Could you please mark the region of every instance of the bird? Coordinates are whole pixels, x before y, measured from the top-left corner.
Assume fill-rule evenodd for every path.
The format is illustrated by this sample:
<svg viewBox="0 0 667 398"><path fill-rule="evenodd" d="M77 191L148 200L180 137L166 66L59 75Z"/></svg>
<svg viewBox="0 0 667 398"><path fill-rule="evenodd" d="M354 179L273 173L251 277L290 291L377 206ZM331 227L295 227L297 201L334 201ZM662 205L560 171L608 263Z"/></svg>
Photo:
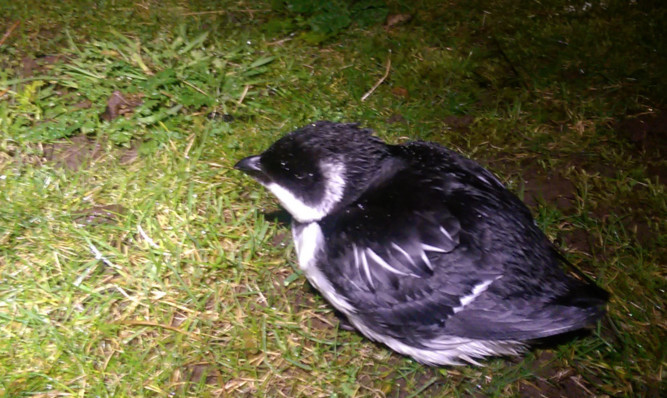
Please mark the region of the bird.
<svg viewBox="0 0 667 398"><path fill-rule="evenodd" d="M391 146L358 124L317 121L285 135L260 154L243 158L233 166L269 189L292 218L292 234L299 267L310 283L341 315L344 320L361 334L425 365L438 366L476 364L487 357L522 355L534 341L588 327L603 316L609 294L587 277L576 277L563 269L565 258L538 227L526 205L493 174L476 162L436 143L419 140Z"/></svg>

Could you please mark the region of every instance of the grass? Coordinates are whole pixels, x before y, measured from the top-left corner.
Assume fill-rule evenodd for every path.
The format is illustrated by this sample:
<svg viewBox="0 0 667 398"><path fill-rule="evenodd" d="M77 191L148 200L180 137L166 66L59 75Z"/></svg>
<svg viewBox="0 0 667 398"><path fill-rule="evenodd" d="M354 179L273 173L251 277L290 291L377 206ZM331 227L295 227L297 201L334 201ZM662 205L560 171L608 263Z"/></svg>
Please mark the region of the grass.
<svg viewBox="0 0 667 398"><path fill-rule="evenodd" d="M0 51L0 396L356 396L658 396L665 388L665 216L665 91L665 9L656 2L485 2L387 1L389 15L410 15L410 20L393 26L358 22L322 36L311 18L277 2L121 1L0 2L0 34L7 32ZM266 192L230 168L237 159L260 151L285 132L318 119L361 122L392 143L425 138L451 147L487 165L531 206L539 224L570 259L612 293L608 316L588 335L532 350L522 359L489 359L485 367L427 368L342 329L329 307L297 270L288 227L276 214L277 204ZM364 102L360 99L383 75L390 57L390 76ZM108 102L118 91L121 104Z"/></svg>

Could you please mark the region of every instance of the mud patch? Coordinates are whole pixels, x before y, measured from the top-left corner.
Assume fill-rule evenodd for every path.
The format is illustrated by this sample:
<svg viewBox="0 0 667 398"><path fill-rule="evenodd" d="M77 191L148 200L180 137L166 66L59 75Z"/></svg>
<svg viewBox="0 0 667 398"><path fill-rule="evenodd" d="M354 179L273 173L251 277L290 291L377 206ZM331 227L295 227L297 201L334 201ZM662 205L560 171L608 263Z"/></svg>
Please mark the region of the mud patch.
<svg viewBox="0 0 667 398"><path fill-rule="evenodd" d="M82 101L81 101L72 105L72 108L77 109L90 109L92 106L92 102L89 100L84 100Z"/></svg>
<svg viewBox="0 0 667 398"><path fill-rule="evenodd" d="M391 91L392 95L393 95L400 98L407 99L410 97L409 91L406 88L402 87L393 87Z"/></svg>
<svg viewBox="0 0 667 398"><path fill-rule="evenodd" d="M453 116L448 116L444 118L443 122L450 128L456 131L462 131L464 132L469 131L469 127L474 121L474 117L467 115L463 116L459 116L451 115Z"/></svg>
<svg viewBox="0 0 667 398"><path fill-rule="evenodd" d="M106 140L97 140L84 135L79 135L68 139L44 145L43 147L42 156L47 162L51 162L58 168L62 168L73 171L79 170L90 163L100 159L105 155L117 158L121 164L125 165L133 162L138 158L138 145L135 141L130 148L114 148L107 150L107 144Z"/></svg>
<svg viewBox="0 0 667 398"><path fill-rule="evenodd" d="M570 211L574 207L575 201L575 194L576 190L574 184L569 180L556 172L543 172L539 167L533 166L529 166L521 169L521 178L524 196L523 201L530 207L537 207L538 203L555 204L561 211L566 212Z"/></svg>
<svg viewBox="0 0 667 398"><path fill-rule="evenodd" d="M100 116L100 120L111 121L121 116L132 114L135 108L142 104L143 94L124 94L119 91L114 91L107 101L107 104L104 112Z"/></svg>
<svg viewBox="0 0 667 398"><path fill-rule="evenodd" d="M587 397L596 395L596 389L592 386L581 376L576 374L574 369L560 367L552 352L542 351L531 365L531 369L537 378L530 380L523 380L519 386L519 397L526 398L561 397L567 398L570 397Z"/></svg>
<svg viewBox="0 0 667 398"><path fill-rule="evenodd" d="M308 322L309 320L308 329L311 331L320 331L322 330L327 331L335 329L337 320L332 316L328 313L312 314L312 312L309 312ZM347 329L341 328L345 330L351 330Z"/></svg>
<svg viewBox="0 0 667 398"><path fill-rule="evenodd" d="M86 226L108 224L115 223L126 211L125 207L114 204L112 205L96 206L75 212L72 215L76 223L81 226Z"/></svg>
<svg viewBox="0 0 667 398"><path fill-rule="evenodd" d="M433 368L423 366L417 371L404 374L400 374L395 369L401 369L404 358L398 354L393 353L377 369L373 369L369 366L364 368L359 372L358 381L361 384L373 387L380 390L387 397L405 398L417 396L422 397L445 397L451 395L451 390L447 388L448 381ZM419 390L418 395L415 395L416 390ZM384 380L391 381L386 383Z"/></svg>
<svg viewBox="0 0 667 398"><path fill-rule="evenodd" d="M135 141L136 142L132 142L132 143L130 148L115 148L114 151L116 157L122 165L126 165L134 162L138 157L139 152L138 151L139 147L139 143Z"/></svg>
<svg viewBox="0 0 667 398"><path fill-rule="evenodd" d="M565 233L561 238L569 249L573 249L582 253L591 254L591 236L589 231L581 229L576 229Z"/></svg>
<svg viewBox="0 0 667 398"><path fill-rule="evenodd" d="M49 66L65 60L65 56L61 55L48 55L35 58L27 56L23 57L21 61L21 68L20 73L21 77L25 78L44 73L49 67Z"/></svg>
<svg viewBox="0 0 667 398"><path fill-rule="evenodd" d="M387 120L387 123L392 124L400 123L403 124L407 123L407 122L404 116L400 115L402 114L393 113Z"/></svg>
<svg viewBox="0 0 667 398"><path fill-rule="evenodd" d="M408 23L412 18L412 14L391 14L387 16L385 23L385 28L389 29L398 26Z"/></svg>
<svg viewBox="0 0 667 398"><path fill-rule="evenodd" d="M617 124L616 129L620 136L632 144L639 153L639 157L644 159L646 163L646 171L649 177L653 180L657 179L662 185L667 185L667 166L666 168L663 159L667 154L667 112L657 110L650 113L646 113L624 119Z"/></svg>
<svg viewBox="0 0 667 398"><path fill-rule="evenodd" d="M86 163L97 160L103 156L105 151L101 142L92 139L83 135L73 137L66 141L55 142L44 146L43 157L48 161L54 163L56 167L63 168L74 171L78 170Z"/></svg>
<svg viewBox="0 0 667 398"><path fill-rule="evenodd" d="M272 246L276 247L285 248L288 246L291 239L291 235L289 232L285 231L282 231L278 232L272 237L270 242Z"/></svg>
<svg viewBox="0 0 667 398"><path fill-rule="evenodd" d="M175 377L179 382L193 383L197 384L202 383L209 385L219 385L221 382L221 376L214 366L208 363L196 363L194 364L188 365L182 370L177 370Z"/></svg>
<svg viewBox="0 0 667 398"><path fill-rule="evenodd" d="M624 226L630 233L633 237L636 242L643 246L649 245L656 237L656 233L650 228L649 223L645 220L639 219L638 215L624 221Z"/></svg>
<svg viewBox="0 0 667 398"><path fill-rule="evenodd" d="M622 227L628 235L637 243L645 247L650 247L658 243L660 235L659 218L658 214L646 213L644 206L648 206L639 202L633 203L636 199L630 198L620 198L620 204L626 203L626 207L616 208L609 204L605 203L599 203L592 211L593 215L605 223L614 223L614 215L619 215L623 217L620 220ZM650 225L656 221L654 228Z"/></svg>
<svg viewBox="0 0 667 398"><path fill-rule="evenodd" d="M655 111L657 112L646 113L627 118L618 123L617 129L622 137L632 143L640 150L655 155L664 154L667 144L667 113L662 111Z"/></svg>

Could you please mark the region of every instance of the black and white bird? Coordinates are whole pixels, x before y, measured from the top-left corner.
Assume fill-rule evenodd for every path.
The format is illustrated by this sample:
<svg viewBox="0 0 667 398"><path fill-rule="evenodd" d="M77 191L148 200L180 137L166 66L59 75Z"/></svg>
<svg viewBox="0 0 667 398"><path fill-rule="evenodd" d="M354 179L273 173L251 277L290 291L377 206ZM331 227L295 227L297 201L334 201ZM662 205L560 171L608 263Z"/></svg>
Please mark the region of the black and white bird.
<svg viewBox="0 0 667 398"><path fill-rule="evenodd" d="M563 259L535 223L528 208L491 173L475 162L434 143L414 142L391 146L354 124L317 122L286 135L261 154L242 159L234 166L252 177L273 193L293 218L292 228L299 265L311 284L362 334L420 362L431 365L456 365L493 355L518 355L532 340L576 330L591 324L603 315L608 293L591 283L568 276L559 266Z"/></svg>

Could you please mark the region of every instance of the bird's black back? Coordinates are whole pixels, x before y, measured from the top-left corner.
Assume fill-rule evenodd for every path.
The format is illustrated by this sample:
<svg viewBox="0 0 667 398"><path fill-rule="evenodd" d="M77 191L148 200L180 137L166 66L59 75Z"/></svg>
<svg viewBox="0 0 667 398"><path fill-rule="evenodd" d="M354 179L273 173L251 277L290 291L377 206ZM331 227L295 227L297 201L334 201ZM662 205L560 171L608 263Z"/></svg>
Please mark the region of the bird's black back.
<svg viewBox="0 0 667 398"><path fill-rule="evenodd" d="M444 334L476 339L533 339L581 328L601 315L606 293L590 283L569 277L560 266L560 256L534 222L529 210L489 172L474 162L435 144L417 142L401 146L390 146L391 171L387 171L353 202L324 218L320 223L326 242L326 263L320 267L336 290L348 299L368 325L385 334L409 340L415 346ZM460 300L486 281L491 281L487 291L463 308ZM364 258L366 267L360 267L359 251L368 247L373 253ZM419 253L419 244L440 248Z"/></svg>

